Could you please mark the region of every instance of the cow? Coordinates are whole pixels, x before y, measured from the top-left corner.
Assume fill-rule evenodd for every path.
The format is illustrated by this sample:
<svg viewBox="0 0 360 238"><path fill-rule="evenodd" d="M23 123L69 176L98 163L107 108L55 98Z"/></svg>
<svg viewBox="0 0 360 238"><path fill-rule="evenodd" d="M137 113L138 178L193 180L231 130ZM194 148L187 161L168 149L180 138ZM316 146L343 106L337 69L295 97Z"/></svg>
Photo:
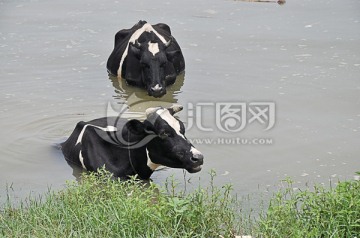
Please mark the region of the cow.
<svg viewBox="0 0 360 238"><path fill-rule="evenodd" d="M156 97L160 97L166 94L166 86L173 84L177 76L185 70L185 61L179 45L171 33L170 27L163 23L152 25L144 21L140 21L130 29L123 29L116 33L114 48L107 62L107 69L110 74L119 77L124 78L128 84L139 87L145 88L150 96Z"/></svg>
<svg viewBox="0 0 360 238"><path fill-rule="evenodd" d="M174 114L182 110L182 106L177 105L169 108L157 107L146 109L146 119L142 122L136 119L128 120L118 117L106 117L97 119L87 122L79 122L70 136L65 142L61 144L61 149L66 160L70 163L89 171L96 171L103 166L116 177L124 179L137 175L141 179L149 179L153 172L161 165L173 168L182 168L191 173L195 173L200 171L202 167L204 158L203 154L194 147L185 136L185 131L184 124L178 119L174 117Z"/></svg>

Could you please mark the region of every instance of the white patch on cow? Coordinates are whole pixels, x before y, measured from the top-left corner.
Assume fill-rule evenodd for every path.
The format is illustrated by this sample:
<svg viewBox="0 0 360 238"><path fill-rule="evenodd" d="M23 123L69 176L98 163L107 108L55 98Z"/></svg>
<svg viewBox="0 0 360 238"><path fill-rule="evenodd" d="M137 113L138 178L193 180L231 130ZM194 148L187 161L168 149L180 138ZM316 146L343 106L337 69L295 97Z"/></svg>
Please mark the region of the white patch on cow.
<svg viewBox="0 0 360 238"><path fill-rule="evenodd" d="M83 168L87 170L87 169L84 163L84 159L82 155L81 151L80 149L79 155L79 159Z"/></svg>
<svg viewBox="0 0 360 238"><path fill-rule="evenodd" d="M194 147L193 148L192 146L190 152L194 155L192 156L197 155L202 155L202 153Z"/></svg>
<svg viewBox="0 0 360 238"><path fill-rule="evenodd" d="M85 125L82 129L82 130L79 135L75 145L78 145L76 144L81 143L85 130L88 126L94 127L104 131L112 132L117 131L117 128L113 126L109 126L105 127L105 128L89 124Z"/></svg>
<svg viewBox="0 0 360 238"><path fill-rule="evenodd" d="M128 43L126 48L121 58L117 74L118 74L118 77L121 77L122 67L124 61L127 55L130 41L132 43L134 43L140 37L142 33L147 32L154 32L157 37L165 44L167 42L164 37L157 32L149 23L146 23L139 29L134 32L131 36Z"/></svg>
<svg viewBox="0 0 360 238"><path fill-rule="evenodd" d="M160 166L161 166L160 164L156 164L151 161L148 150L146 147L147 161L147 166L153 171L154 171Z"/></svg>
<svg viewBox="0 0 360 238"><path fill-rule="evenodd" d="M159 48L158 43L153 43L149 42L148 45L148 49L153 55L154 57L158 52L159 54Z"/></svg>
<svg viewBox="0 0 360 238"><path fill-rule="evenodd" d="M174 118L167 109L160 109L155 112L174 129L176 133L184 139L186 140L186 139L182 133L181 135L180 129L180 125L179 121Z"/></svg>
<svg viewBox="0 0 360 238"><path fill-rule="evenodd" d="M156 90L160 90L163 88L159 86L161 85L157 84L153 87L151 88L156 91Z"/></svg>
<svg viewBox="0 0 360 238"><path fill-rule="evenodd" d="M183 106L179 104L173 104L170 108L176 113L181 111L183 108Z"/></svg>
<svg viewBox="0 0 360 238"><path fill-rule="evenodd" d="M145 113L147 117L153 113L154 113L162 107L151 107L153 108L149 108L145 110Z"/></svg>

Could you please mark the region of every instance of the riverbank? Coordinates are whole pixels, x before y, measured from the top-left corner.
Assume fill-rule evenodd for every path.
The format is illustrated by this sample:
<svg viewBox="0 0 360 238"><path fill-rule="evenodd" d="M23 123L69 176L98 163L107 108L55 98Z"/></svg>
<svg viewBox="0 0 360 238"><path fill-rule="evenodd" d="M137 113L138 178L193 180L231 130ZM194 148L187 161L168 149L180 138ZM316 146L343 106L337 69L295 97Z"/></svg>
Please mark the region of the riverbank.
<svg viewBox="0 0 360 238"><path fill-rule="evenodd" d="M243 213L242 203L233 195L231 185L226 185L221 188L214 186L213 180L215 176L214 172L210 172L211 184L207 188L200 187L196 190L185 194L176 187L176 181L168 180L164 186L160 186L153 183L144 183L133 179L129 181L120 183L112 179L108 172L101 171L98 175L92 174L86 174L80 183L68 183L67 188L59 192L50 191L41 198L29 198L16 207L9 201L1 206L0 219L0 237L7 237L242 237L239 235L252 235L252 237L356 237L360 232L360 181L349 181L339 182L335 188L326 188L317 185L314 189L294 190L290 180L284 181L287 186L272 197L269 205L256 220Z"/></svg>

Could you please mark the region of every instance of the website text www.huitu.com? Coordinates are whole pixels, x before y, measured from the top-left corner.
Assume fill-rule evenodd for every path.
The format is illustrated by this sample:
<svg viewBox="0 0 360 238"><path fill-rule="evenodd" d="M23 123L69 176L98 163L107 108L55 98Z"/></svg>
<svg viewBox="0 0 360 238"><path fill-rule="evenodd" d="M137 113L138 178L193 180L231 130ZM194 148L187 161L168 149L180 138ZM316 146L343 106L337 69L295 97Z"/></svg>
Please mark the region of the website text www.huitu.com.
<svg viewBox="0 0 360 238"><path fill-rule="evenodd" d="M230 138L195 138L189 139L190 142L195 145L270 145L274 144L274 140L271 138L247 138L234 137Z"/></svg>

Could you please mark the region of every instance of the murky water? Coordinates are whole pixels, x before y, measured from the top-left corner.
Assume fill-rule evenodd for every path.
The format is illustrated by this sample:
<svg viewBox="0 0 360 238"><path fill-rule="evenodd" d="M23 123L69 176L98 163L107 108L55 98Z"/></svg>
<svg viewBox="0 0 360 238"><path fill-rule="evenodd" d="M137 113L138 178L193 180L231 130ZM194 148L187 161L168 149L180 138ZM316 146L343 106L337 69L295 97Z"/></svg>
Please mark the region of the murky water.
<svg viewBox="0 0 360 238"><path fill-rule="evenodd" d="M44 192L48 187L57 188L64 187L65 181L75 179L70 168L54 145L65 140L79 120L89 120L106 115L109 101L115 109L125 102L129 103L134 116L142 116L138 112L149 106L182 103L187 108L178 116L192 128L187 131L187 135L205 155L205 165L201 173L185 176L196 184L199 175L203 181L208 180L207 172L213 167L218 173L218 184L232 182L237 193L246 194L275 185L281 179L291 175L299 188L309 182L328 183L329 178L334 180L352 178L354 173L360 169L360 2L356 0L337 1L333 0L291 0L282 6L270 3L250 3L226 0L178 1L106 1L22 1L15 0L0 2L0 61L1 65L0 110L1 135L0 140L0 200L4 201L6 184L11 185L14 196L24 196L31 192ZM104 64L112 50L114 34L122 28L130 27L142 18L152 23L164 22L170 25L173 33L182 48L186 61L185 81L180 78L161 102L147 97L144 91L130 87L108 77ZM238 132L223 132L216 122L216 105L244 106L248 111L255 102L266 102L275 104L275 125L270 130L264 131L267 123L263 116L264 125L257 118ZM182 170L170 169L155 173L152 178L159 183L172 174L179 178L183 176ZM236 119L226 122L236 127ZM260 145L253 142L270 142Z"/></svg>

